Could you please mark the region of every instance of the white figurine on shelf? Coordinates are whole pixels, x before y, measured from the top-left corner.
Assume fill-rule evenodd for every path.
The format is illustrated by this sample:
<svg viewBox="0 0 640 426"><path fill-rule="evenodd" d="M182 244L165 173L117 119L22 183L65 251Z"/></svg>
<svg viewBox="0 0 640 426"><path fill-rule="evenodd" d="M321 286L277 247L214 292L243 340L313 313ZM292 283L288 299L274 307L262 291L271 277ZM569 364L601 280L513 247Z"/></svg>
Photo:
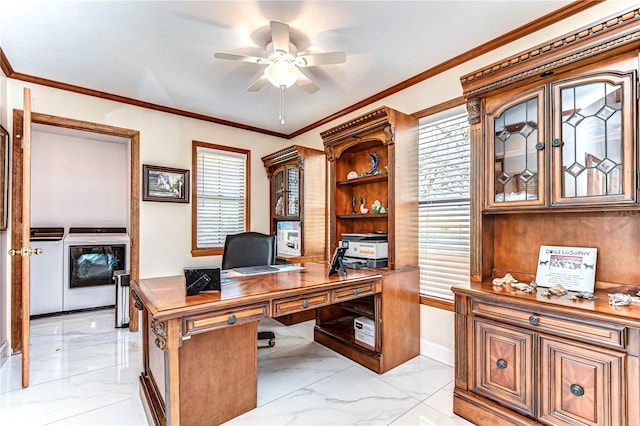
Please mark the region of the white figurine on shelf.
<svg viewBox="0 0 640 426"><path fill-rule="evenodd" d="M360 198L360 203L361 203L360 207L360 211L363 215L364 214L368 213L369 209L365 207L365 202L364 198Z"/></svg>

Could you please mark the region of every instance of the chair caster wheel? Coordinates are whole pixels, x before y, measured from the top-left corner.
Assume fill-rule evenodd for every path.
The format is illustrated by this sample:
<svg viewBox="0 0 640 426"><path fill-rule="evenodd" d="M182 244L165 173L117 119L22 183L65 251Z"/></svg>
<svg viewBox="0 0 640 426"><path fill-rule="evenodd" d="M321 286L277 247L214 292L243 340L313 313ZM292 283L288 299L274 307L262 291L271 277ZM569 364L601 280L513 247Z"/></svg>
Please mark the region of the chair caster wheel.
<svg viewBox="0 0 640 426"><path fill-rule="evenodd" d="M268 342L268 346L270 347L274 347L276 343L274 339L270 339Z"/></svg>

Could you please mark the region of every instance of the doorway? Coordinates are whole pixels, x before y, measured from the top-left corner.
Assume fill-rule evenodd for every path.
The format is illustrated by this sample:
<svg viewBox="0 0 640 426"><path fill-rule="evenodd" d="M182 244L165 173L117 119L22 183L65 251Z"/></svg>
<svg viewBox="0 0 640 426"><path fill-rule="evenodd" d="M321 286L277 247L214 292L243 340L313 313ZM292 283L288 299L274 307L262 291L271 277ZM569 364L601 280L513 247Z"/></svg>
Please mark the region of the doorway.
<svg viewBox="0 0 640 426"><path fill-rule="evenodd" d="M139 197L140 186L139 145L139 131L37 113L31 113L32 124L39 124L68 129L121 137L129 139L130 177L130 215L129 219L130 227L130 279L137 280L139 276ZM22 150L20 144L23 125L23 110L13 110L13 139L11 155L11 178L12 182L11 195L11 247L25 247L29 245L28 241L22 241L21 227L22 221ZM11 282L11 344L13 353L21 352L22 329L21 310L22 272L21 261L19 257L14 257L10 259ZM137 312L133 303L130 303L130 319L129 328L131 332L137 332L139 327Z"/></svg>

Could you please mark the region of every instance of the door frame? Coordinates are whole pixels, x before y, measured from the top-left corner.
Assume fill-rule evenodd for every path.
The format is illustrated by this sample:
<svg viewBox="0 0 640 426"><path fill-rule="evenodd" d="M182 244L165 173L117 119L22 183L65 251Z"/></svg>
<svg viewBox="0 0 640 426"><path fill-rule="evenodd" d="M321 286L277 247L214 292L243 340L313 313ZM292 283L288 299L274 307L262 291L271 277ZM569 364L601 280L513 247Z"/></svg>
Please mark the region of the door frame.
<svg viewBox="0 0 640 426"><path fill-rule="evenodd" d="M31 117L32 124L43 124L52 126L122 137L130 139L130 228L129 232L130 242L130 279L137 281L139 277L139 214L140 192L140 135L139 131L32 112ZM9 248L26 247L30 242L23 242L21 234L22 214L22 155L21 142L24 111L13 109L13 137L11 145L11 239L8 243ZM20 256L15 256L10 259L11 303L11 348L13 354L21 352L22 324L21 314L22 308L22 302L21 298L22 284L21 274L22 270ZM134 332L138 331L139 326L138 313L133 300L129 300L130 316L129 331Z"/></svg>

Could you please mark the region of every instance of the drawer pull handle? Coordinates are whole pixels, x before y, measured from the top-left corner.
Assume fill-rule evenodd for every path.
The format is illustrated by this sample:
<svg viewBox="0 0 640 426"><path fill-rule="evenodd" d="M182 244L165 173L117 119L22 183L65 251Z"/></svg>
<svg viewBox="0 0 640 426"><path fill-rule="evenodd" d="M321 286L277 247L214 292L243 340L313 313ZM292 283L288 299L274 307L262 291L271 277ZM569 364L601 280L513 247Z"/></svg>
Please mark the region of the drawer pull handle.
<svg viewBox="0 0 640 426"><path fill-rule="evenodd" d="M359 291L360 290L356 289L354 291L354 296L358 296L359 295Z"/></svg>
<svg viewBox="0 0 640 426"><path fill-rule="evenodd" d="M504 359L501 359L497 360L496 364L499 369L506 369L507 367L507 363Z"/></svg>
<svg viewBox="0 0 640 426"><path fill-rule="evenodd" d="M302 306L304 307L302 308L307 308L309 305L308 299L307 301L306 298L303 302Z"/></svg>
<svg viewBox="0 0 640 426"><path fill-rule="evenodd" d="M235 323L237 318L235 314L231 314L228 319L228 323L230 324L234 324Z"/></svg>
<svg viewBox="0 0 640 426"><path fill-rule="evenodd" d="M533 315L532 314L529 318L529 320L530 324L535 326L539 325L539 318Z"/></svg>
<svg viewBox="0 0 640 426"><path fill-rule="evenodd" d="M579 397L579 396L583 396L585 392L583 388L579 385L577 384L573 384L570 386L570 390L572 394Z"/></svg>

